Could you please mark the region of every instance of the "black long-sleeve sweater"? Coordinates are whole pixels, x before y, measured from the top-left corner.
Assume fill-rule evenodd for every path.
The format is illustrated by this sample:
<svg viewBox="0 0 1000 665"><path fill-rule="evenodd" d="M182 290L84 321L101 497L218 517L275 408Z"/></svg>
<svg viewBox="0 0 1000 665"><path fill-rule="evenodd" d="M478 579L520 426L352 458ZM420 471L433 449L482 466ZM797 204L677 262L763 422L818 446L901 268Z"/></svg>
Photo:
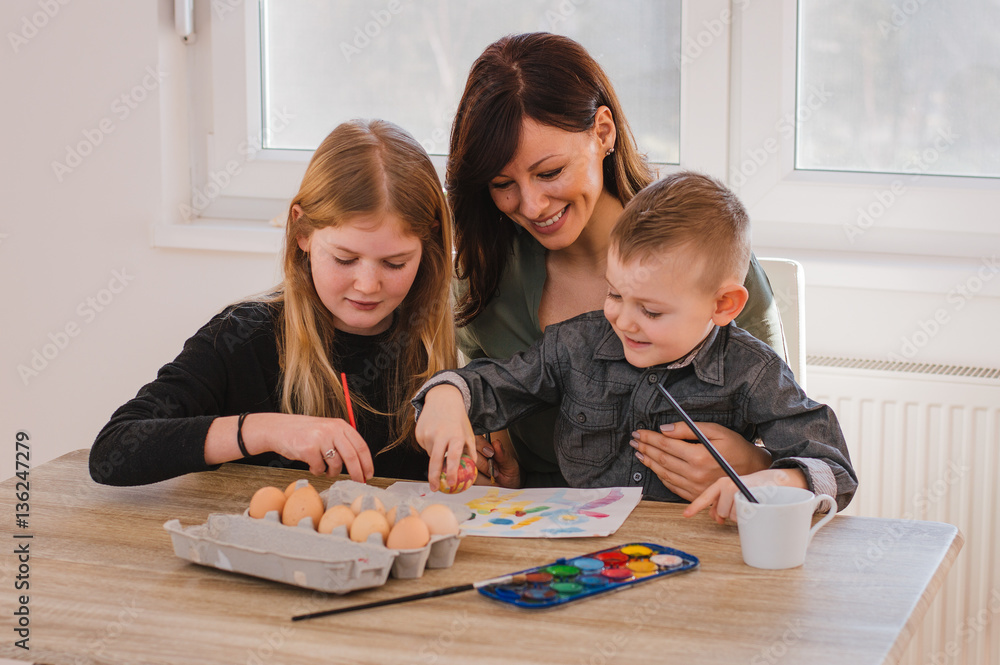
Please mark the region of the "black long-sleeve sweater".
<svg viewBox="0 0 1000 665"><path fill-rule="evenodd" d="M280 375L275 326L281 307L263 303L241 303L228 308L216 316L187 341L177 359L161 368L156 379L140 389L136 397L117 409L97 437L90 454L90 474L96 482L112 485L137 485L155 482L192 472L216 469L204 461L204 447L208 429L216 417L249 413L280 412ZM367 337L338 331L333 351L334 368L347 373L351 394L362 396L369 406L388 413L387 368L396 362L390 332ZM389 418L355 407L356 426L372 452L376 476L425 480L429 460L425 452L405 443L381 455L375 454L388 444ZM304 463L287 459L275 453L266 453L241 460L253 464L308 469Z"/></svg>

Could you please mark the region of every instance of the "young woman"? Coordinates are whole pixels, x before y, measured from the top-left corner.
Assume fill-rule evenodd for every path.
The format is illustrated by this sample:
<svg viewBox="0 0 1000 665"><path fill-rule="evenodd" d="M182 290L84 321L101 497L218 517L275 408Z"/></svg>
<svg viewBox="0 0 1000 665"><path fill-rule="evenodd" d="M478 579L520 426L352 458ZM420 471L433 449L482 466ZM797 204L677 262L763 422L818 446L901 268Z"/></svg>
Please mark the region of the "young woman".
<svg viewBox="0 0 1000 665"><path fill-rule="evenodd" d="M284 254L284 280L268 295L229 306L188 340L179 356L160 370L157 378L115 412L92 446L89 469L95 481L115 485L144 484L214 467L228 461L307 468L314 474L337 475L343 470L360 483L375 475L426 480L428 457L413 441L413 412L407 399L437 370L455 366L455 345L450 301L452 220L438 177L428 157L414 137L388 121L351 121L337 127L316 150L288 214ZM348 422L341 373L346 373L357 429Z"/></svg>
<svg viewBox="0 0 1000 665"><path fill-rule="evenodd" d="M576 42L560 35L536 33L504 37L488 47L472 67L453 125L446 181L456 225L458 296L456 308L459 348L468 357L505 358L530 346L546 326L603 307L608 288L604 277L610 230L624 206L637 192L653 180L653 173L638 150L611 83L596 61ZM559 474L552 445L554 414L551 410L517 422L508 430L519 465L510 460L502 433L483 452L495 454L501 483L533 485L566 484ZM669 489L691 500L723 473L704 448L685 442L695 438L681 421L670 433L643 435L641 441L673 480ZM751 299L736 323L772 346L784 357L778 314L766 277L754 258L746 283ZM768 467L768 453L722 427L706 424L703 429L739 472L748 473Z"/></svg>

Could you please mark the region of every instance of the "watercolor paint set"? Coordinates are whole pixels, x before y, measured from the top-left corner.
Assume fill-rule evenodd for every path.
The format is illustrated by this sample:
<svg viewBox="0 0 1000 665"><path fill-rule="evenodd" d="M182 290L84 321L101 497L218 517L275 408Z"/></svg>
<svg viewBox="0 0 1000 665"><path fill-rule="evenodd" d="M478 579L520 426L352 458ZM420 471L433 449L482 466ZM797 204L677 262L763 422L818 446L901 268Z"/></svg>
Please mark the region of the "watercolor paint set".
<svg viewBox="0 0 1000 665"><path fill-rule="evenodd" d="M561 558L552 563L525 570L512 574L510 581L478 587L479 593L495 600L523 608L535 609L550 608L611 591L621 590L643 582L695 569L700 561L692 555L677 549L650 543L629 543L572 558Z"/></svg>

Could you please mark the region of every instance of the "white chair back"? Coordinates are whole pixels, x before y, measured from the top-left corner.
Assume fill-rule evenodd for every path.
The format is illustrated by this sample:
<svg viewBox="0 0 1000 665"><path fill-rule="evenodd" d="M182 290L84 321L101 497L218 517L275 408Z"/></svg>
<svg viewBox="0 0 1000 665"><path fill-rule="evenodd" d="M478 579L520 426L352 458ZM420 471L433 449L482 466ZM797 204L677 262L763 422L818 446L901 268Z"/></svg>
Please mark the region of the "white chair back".
<svg viewBox="0 0 1000 665"><path fill-rule="evenodd" d="M801 387L806 389L806 357L804 300L805 290L804 272L801 264L793 260L781 258L758 258L758 261L768 277L780 315L787 353L787 362Z"/></svg>

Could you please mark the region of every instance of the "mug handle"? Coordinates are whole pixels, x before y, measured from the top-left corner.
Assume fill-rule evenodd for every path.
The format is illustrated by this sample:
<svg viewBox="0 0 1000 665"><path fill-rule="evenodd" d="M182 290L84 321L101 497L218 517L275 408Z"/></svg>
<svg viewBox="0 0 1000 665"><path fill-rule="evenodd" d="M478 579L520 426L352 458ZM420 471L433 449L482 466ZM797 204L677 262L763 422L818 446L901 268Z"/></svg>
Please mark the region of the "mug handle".
<svg viewBox="0 0 1000 665"><path fill-rule="evenodd" d="M814 511L823 503L827 503L829 507L828 511L825 516L810 529L809 536L809 543L817 531L837 515L837 505L835 499L831 496L827 494L822 494L815 496Z"/></svg>

